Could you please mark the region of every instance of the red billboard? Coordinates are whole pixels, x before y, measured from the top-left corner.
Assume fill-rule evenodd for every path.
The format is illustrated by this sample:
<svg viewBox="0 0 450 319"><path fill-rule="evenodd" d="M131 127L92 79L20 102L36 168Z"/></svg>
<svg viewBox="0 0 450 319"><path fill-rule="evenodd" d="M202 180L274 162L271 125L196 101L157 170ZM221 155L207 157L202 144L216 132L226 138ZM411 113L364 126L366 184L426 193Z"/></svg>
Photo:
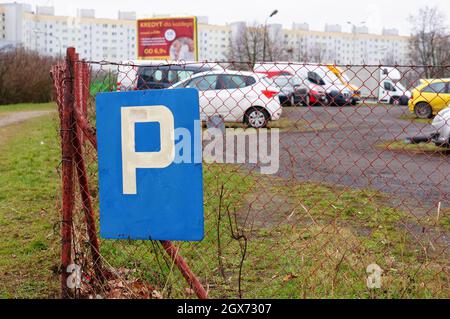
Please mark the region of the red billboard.
<svg viewBox="0 0 450 319"><path fill-rule="evenodd" d="M178 60L193 61L198 59L197 30L197 21L195 17L187 17L185 18L163 18L143 19L137 21L137 51L138 59L169 60Z"/></svg>

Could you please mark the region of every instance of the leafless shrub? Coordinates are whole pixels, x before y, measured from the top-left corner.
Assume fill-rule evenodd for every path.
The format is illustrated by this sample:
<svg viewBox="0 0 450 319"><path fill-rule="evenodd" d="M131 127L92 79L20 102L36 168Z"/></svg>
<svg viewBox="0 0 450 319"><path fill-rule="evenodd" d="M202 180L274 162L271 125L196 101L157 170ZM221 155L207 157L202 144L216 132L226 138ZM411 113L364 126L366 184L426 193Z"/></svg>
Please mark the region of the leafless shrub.
<svg viewBox="0 0 450 319"><path fill-rule="evenodd" d="M52 82L49 73L51 65L55 63L55 58L41 55L36 52L30 51L22 48L8 47L0 50L0 104L29 103L40 103L52 101Z"/></svg>

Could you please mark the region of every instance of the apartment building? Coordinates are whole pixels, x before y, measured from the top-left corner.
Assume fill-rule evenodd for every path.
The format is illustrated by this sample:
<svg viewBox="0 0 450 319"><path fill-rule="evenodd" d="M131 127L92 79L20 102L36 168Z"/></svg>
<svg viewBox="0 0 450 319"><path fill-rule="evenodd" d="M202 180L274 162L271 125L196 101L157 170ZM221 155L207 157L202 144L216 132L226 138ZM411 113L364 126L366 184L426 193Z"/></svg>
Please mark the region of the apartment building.
<svg viewBox="0 0 450 319"><path fill-rule="evenodd" d="M394 63L404 64L408 63L409 38L405 36L400 36L398 30L394 29L384 29L382 34L370 34L367 27L353 28L352 33L344 33L340 25L326 25L324 32L314 31L309 30L308 24L294 24L292 29L283 31L284 35L283 44L296 60L305 60L327 62L341 64L365 64Z"/></svg>
<svg viewBox="0 0 450 319"><path fill-rule="evenodd" d="M35 13L31 9L31 5L13 3L11 4L0 4L0 9L5 15L5 37L0 40L0 45L21 45L28 49L37 51L43 54L56 56L64 53L65 49L70 46L76 47L81 57L91 60L110 60L114 61L127 59L136 56L136 15L132 12L119 12L118 19L96 19L94 10L78 9L75 17L56 16L53 7L37 7Z"/></svg>
<svg viewBox="0 0 450 319"><path fill-rule="evenodd" d="M229 48L231 43L232 31L229 26L211 25L208 22L207 18L201 16L198 20L198 40L199 56L199 60L216 61L226 61L228 56Z"/></svg>
<svg viewBox="0 0 450 319"><path fill-rule="evenodd" d="M0 47L7 45L21 45L29 49L45 54L56 56L63 53L68 46L75 46L83 59L117 61L136 58L136 12L119 12L116 20L96 18L94 10L78 9L75 17L55 15L54 7L37 6L33 12L31 5L19 3L0 4ZM345 64L364 64L393 63L406 64L408 60L408 37L400 36L396 29L385 29L382 34L370 34L367 27L355 27L351 33L343 32L341 25L326 25L324 32L310 30L308 24L294 23L291 29L285 29L279 24L268 24L268 36L274 41L285 47L291 60ZM210 25L207 17L198 17L198 33L199 59L211 61L227 61L232 37L246 26L245 22L237 22L224 25Z"/></svg>
<svg viewBox="0 0 450 319"><path fill-rule="evenodd" d="M6 17L4 8L0 7L0 41L5 39L6 37L6 27L5 23Z"/></svg>

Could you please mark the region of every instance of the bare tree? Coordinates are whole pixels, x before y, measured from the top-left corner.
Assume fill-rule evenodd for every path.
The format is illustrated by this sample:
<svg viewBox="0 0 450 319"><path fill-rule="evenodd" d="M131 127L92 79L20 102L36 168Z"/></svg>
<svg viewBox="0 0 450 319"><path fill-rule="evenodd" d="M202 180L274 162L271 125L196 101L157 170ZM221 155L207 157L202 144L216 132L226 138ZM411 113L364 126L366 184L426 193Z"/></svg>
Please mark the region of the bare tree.
<svg viewBox="0 0 450 319"><path fill-rule="evenodd" d="M297 42L299 43L296 44L288 47L287 46L286 53L288 60L293 61L309 61L308 50L308 48L306 44Z"/></svg>
<svg viewBox="0 0 450 319"><path fill-rule="evenodd" d="M320 43L316 43L312 48L311 55L311 60L314 62L320 63L325 62L324 59L326 54L326 50L325 47L321 44Z"/></svg>
<svg viewBox="0 0 450 319"><path fill-rule="evenodd" d="M425 77L431 78L448 76L448 70L446 67L450 62L450 42L448 26L446 24L446 16L436 7L424 7L415 15L410 16L409 20L412 26L412 35L410 41L410 58L412 63L430 67L424 68L423 72Z"/></svg>
<svg viewBox="0 0 450 319"><path fill-rule="evenodd" d="M269 59L269 61L277 61L286 60L287 56L286 49L283 41L284 37L282 29L280 29L273 31L266 31L266 51L267 49L266 55Z"/></svg>
<svg viewBox="0 0 450 319"><path fill-rule="evenodd" d="M232 36L228 58L232 61L249 63L247 67L251 67L257 62L263 60L264 54L264 37L266 37L266 61L275 61L285 59L286 53L282 41L282 37L276 34L270 37L269 32L266 32L265 27L260 25L254 24L253 26L247 27L247 26L240 28L236 34Z"/></svg>
<svg viewBox="0 0 450 319"><path fill-rule="evenodd" d="M384 57L381 61L382 64L385 65L396 65L398 62L394 53L392 52L387 52L384 56Z"/></svg>

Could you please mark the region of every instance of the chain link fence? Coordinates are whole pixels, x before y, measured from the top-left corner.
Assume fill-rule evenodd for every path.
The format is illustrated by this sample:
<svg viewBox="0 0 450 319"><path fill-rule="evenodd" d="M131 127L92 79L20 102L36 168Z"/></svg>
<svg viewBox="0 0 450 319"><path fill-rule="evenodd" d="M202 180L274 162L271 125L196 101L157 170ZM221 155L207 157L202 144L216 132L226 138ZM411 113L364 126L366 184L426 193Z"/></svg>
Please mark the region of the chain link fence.
<svg viewBox="0 0 450 319"><path fill-rule="evenodd" d="M63 297L86 298L448 298L450 182L449 146L432 122L433 117L450 103L450 89L448 80L423 81L424 66L343 66L300 63L263 63L253 66L243 63L170 63L138 62L125 64L79 60L74 49L69 49L66 60L52 68L61 125L62 165L62 217L61 286ZM115 241L99 239L95 98L98 92L177 88L193 87L198 89L203 123L205 239L198 243L158 241ZM211 142L215 124L220 129L222 142ZM449 66L435 66L444 74L449 74Z"/></svg>

